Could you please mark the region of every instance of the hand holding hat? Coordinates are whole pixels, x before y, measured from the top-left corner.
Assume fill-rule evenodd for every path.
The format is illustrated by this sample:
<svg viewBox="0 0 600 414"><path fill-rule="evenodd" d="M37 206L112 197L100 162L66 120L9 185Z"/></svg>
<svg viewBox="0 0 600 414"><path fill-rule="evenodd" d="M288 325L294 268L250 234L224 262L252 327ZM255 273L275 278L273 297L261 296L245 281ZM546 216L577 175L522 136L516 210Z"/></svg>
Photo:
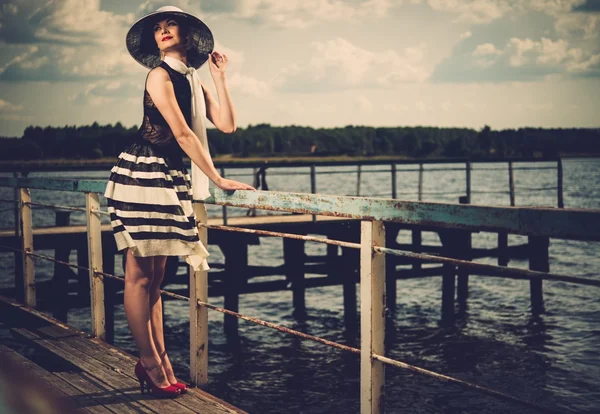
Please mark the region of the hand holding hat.
<svg viewBox="0 0 600 414"><path fill-rule="evenodd" d="M211 75L216 76L225 73L226 67L227 69L228 60L227 56L218 52L214 51L210 56L209 61L209 66Z"/></svg>

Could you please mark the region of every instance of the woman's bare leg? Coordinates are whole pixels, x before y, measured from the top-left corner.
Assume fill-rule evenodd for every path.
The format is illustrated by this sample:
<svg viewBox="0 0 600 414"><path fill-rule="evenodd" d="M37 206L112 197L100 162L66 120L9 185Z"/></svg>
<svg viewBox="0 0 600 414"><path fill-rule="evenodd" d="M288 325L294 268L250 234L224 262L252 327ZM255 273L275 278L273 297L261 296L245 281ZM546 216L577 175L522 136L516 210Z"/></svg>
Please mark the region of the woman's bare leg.
<svg viewBox="0 0 600 414"><path fill-rule="evenodd" d="M166 352L164 337L163 318L162 301L160 293L160 287L164 277L167 258L166 256L156 256L154 263L154 275L152 283L150 287L150 301L151 323L151 329L155 347L159 355L162 359L163 367L169 382L173 384L177 382L176 378Z"/></svg>
<svg viewBox="0 0 600 414"><path fill-rule="evenodd" d="M127 259L125 273L124 308L130 330L138 348L142 365L147 368L151 368L147 372L155 384L163 388L170 384L162 367L151 369L161 363L161 359L157 351L152 337L151 326L150 301L150 289L154 276L154 257L134 257L129 247L125 252Z"/></svg>

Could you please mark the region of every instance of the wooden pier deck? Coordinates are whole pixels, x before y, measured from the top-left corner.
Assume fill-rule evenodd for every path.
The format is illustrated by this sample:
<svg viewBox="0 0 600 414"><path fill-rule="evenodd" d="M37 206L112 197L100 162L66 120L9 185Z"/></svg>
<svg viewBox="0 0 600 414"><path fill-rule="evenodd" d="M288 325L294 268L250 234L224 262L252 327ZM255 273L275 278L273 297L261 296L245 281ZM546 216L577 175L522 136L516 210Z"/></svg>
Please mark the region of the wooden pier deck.
<svg viewBox="0 0 600 414"><path fill-rule="evenodd" d="M25 388L17 386L11 392L21 393L27 390L23 395L12 395L26 399L44 397L46 404L56 409L43 412L110 413L198 413L210 414L243 413L245 412L197 388L192 388L189 392L174 399L159 399L140 393L139 384L132 371L137 359L121 350L65 325L51 317L5 297L0 297L0 321L9 328L14 336L42 352L43 358L49 364L39 364L0 343L0 357L4 363L1 372L10 369L24 375Z"/></svg>

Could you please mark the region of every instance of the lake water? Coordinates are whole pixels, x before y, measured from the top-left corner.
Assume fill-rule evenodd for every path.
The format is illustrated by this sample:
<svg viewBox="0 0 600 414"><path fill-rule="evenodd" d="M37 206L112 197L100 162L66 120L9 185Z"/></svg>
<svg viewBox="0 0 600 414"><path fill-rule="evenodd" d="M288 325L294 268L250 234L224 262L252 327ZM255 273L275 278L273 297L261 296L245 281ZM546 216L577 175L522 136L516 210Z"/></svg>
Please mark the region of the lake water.
<svg viewBox="0 0 600 414"><path fill-rule="evenodd" d="M528 281L474 276L470 277L470 294L467 313L457 322L457 329L440 332L441 276L398 281L393 340L386 352L389 357L484 386L563 412L600 412L600 288L557 282L544 282L545 313L534 317L530 310ZM251 413L359 413L359 356L241 321L239 344L228 343L223 332L223 314L209 312L209 392ZM525 413L534 411L481 394L392 367L386 367L386 413ZM310 288L306 293L307 319L294 319L291 291L243 295L240 299L240 312L334 341L359 347L359 338L344 331L342 286ZM600 209L600 159L563 159L565 208ZM550 239L550 268L552 272L599 279L600 251L599 243ZM556 169L520 170L515 171L516 206L556 206L556 177ZM505 163L490 164L474 163L472 173L472 203L482 205L509 205L507 168ZM188 302L168 301L165 305L165 331L169 354L181 378L185 380L188 370ZM423 200L454 203L465 193L465 171L434 171L458 166L450 163L424 167ZM354 195L356 191L356 170L348 167L317 167L317 171L348 171L344 174L322 174L317 177L318 193ZM308 168L270 169L267 176L269 188L276 191L311 192L309 175L275 175L278 171L308 173ZM282 265L281 239L262 238L260 246L249 246L249 265ZM361 195L391 196L390 172L368 172L386 167L363 167L361 182ZM84 206L84 195L32 190L33 202ZM417 171L401 172L411 166L399 166L397 183L398 199L417 200ZM127 328L123 308L119 305L115 317L115 345L135 354L135 346ZM0 254L0 287L12 287L14 275L12 254ZM89 332L89 308L69 311L69 324ZM39 173L31 176L108 179L105 172ZM54 211L34 207L34 226L45 226L54 224ZM494 233L473 233L473 247L492 248L498 243ZM0 206L0 228L14 228L12 206L2 202ZM54 264L36 260L36 278L43 281L51 277ZM307 242L307 254L325 254L325 246ZM223 259L218 247L210 245L212 263L222 263ZM423 243L440 245L436 234L424 232ZM515 168L539 166L554 167L554 163L514 163ZM526 236L509 235L509 245L526 243ZM512 259L508 266L527 269L528 261ZM85 223L83 213L72 213L72 224ZM251 183L251 169L234 171L247 174L236 178ZM0 199L13 198L12 190L0 188ZM410 232L400 232L400 243L410 243ZM209 214L220 215L220 207L210 206ZM210 302L218 306L223 304L222 298L211 298ZM244 210L230 209L229 215L244 214ZM477 259L483 263L496 264L493 259ZM124 274L117 259L116 274ZM77 263L74 252L70 262ZM53 256L53 250L41 252Z"/></svg>

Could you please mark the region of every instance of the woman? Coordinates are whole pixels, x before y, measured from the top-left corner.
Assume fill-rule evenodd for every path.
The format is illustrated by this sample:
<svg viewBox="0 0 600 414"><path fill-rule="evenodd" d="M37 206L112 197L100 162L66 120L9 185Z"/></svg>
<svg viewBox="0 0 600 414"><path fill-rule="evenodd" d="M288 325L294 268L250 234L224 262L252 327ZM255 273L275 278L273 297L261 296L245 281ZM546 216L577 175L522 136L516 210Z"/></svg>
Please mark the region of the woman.
<svg viewBox="0 0 600 414"><path fill-rule="evenodd" d="M105 193L117 248L124 251L126 257L124 307L130 329L138 347L140 359L134 368L143 393L145 384L155 396L172 397L186 391L185 385L177 381L165 349L160 291L167 256L184 256L194 270L207 270L207 250L199 240L191 200L208 197L208 179L224 190L248 190L254 188L246 184L221 177L213 165L206 140L205 116L221 131L230 133L236 130L235 113L227 87L225 72L228 60L226 56L212 51L213 41L211 32L198 18L175 7L166 6L138 20L127 33L127 48L136 61L149 68L144 95L144 117L136 141L121 153L111 172ZM218 101L203 87L195 70L208 60L218 95ZM182 159L184 152L192 160L192 182Z"/></svg>

